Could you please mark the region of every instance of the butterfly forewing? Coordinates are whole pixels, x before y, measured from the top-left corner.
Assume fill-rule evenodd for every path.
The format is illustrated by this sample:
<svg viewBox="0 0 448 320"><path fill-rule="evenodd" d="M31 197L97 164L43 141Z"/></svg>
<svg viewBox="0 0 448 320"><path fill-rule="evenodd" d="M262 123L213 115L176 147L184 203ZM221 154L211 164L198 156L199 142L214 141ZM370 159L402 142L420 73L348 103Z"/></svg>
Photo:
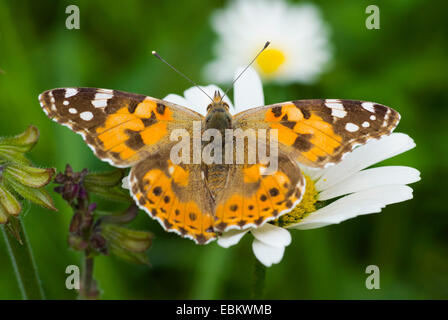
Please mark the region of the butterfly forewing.
<svg viewBox="0 0 448 320"><path fill-rule="evenodd" d="M251 109L240 113L235 116L235 126L245 129L250 128L278 129L278 140L280 144L280 148L293 158L307 166L316 167L323 167L330 164L339 162L345 154L351 151L356 145L363 144L369 139L377 139L392 132L399 122L400 116L395 110L377 103L352 100L325 99L327 100L301 100L283 103Z"/></svg>
<svg viewBox="0 0 448 320"><path fill-rule="evenodd" d="M87 88L63 88L46 91L39 96L39 100L44 111L49 117L65 126L82 135L87 144L91 147L98 158L119 167L127 167L139 162L148 155L157 153L161 145L169 142L169 132L177 128L191 130L193 121L202 119L201 115L195 112L168 102L142 95L107 89Z"/></svg>

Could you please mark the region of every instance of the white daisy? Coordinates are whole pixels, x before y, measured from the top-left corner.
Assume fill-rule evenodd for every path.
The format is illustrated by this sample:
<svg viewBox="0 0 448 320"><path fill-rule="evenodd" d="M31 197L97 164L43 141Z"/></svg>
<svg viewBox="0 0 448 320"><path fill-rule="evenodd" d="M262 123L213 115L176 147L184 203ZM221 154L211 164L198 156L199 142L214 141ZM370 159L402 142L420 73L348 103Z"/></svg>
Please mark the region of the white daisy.
<svg viewBox="0 0 448 320"><path fill-rule="evenodd" d="M313 4L292 5L284 1L252 0L234 0L227 8L219 10L212 16L211 23L218 36L218 41L214 48L216 59L206 66L204 74L207 79L220 83L232 80L233 72L235 68L246 64L253 59L266 41L271 41L271 45L259 56L254 64L255 69L259 72L265 81L272 81L280 83L296 82L311 83L325 68L331 57L328 38L328 28L322 19L319 9Z"/></svg>

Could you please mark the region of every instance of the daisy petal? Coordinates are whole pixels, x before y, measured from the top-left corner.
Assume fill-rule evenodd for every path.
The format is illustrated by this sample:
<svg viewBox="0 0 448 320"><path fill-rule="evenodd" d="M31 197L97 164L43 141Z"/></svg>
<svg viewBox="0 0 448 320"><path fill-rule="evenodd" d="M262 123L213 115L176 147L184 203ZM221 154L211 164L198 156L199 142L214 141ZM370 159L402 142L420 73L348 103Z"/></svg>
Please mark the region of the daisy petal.
<svg viewBox="0 0 448 320"><path fill-rule="evenodd" d="M129 176L125 176L122 180L122 188L125 189L130 189Z"/></svg>
<svg viewBox="0 0 448 320"><path fill-rule="evenodd" d="M291 242L291 236L289 232L285 229L274 225L269 223L267 223L262 226L258 228L252 229L251 231L254 237L258 240L270 246L279 247L283 247L288 246Z"/></svg>
<svg viewBox="0 0 448 320"><path fill-rule="evenodd" d="M206 95L197 87L192 87L184 91L185 99L189 101L190 105L194 106L193 110L205 115L207 106L211 103L210 98L213 98L215 91L220 91L221 95L225 92L222 89L215 85L209 85L207 86L200 86L201 89L205 91ZM228 103L230 108L233 108L231 103L227 96L222 100Z"/></svg>
<svg viewBox="0 0 448 320"><path fill-rule="evenodd" d="M408 135L401 133L394 133L379 140L371 140L366 144L357 148L350 153L338 164L327 168L315 185L315 186L318 191L323 191L357 172L374 164L402 153L415 147L415 143Z"/></svg>
<svg viewBox="0 0 448 320"><path fill-rule="evenodd" d="M245 229L247 230L230 230L224 233L217 241L218 245L224 248L227 248L234 245L238 243L241 239L249 230L250 229Z"/></svg>
<svg viewBox="0 0 448 320"><path fill-rule="evenodd" d="M261 80L256 71L251 67L249 67L234 84L234 98L235 108L230 110L232 114L233 113L238 113L254 107L263 106L264 104L264 98L262 85ZM240 67L235 74L235 79L244 69L243 67Z"/></svg>
<svg viewBox="0 0 448 320"><path fill-rule="evenodd" d="M420 180L420 172L414 168L402 166L385 166L381 167L363 170L356 173L339 183L321 192L318 197L319 200L326 200L338 197L343 195L368 189L374 187L384 185L406 185Z"/></svg>
<svg viewBox="0 0 448 320"><path fill-rule="evenodd" d="M326 171L320 168L314 168L306 166L298 162L296 162L299 167L300 167L301 171L314 181L318 180L320 176Z"/></svg>
<svg viewBox="0 0 448 320"><path fill-rule="evenodd" d="M163 98L163 100L164 100L172 103L192 109L197 112L199 112L199 110L195 110L193 109L196 107L183 97L175 94L170 94ZM203 111L199 113L203 114Z"/></svg>
<svg viewBox="0 0 448 320"><path fill-rule="evenodd" d="M310 229L322 227L331 224L336 224L355 217L361 215L380 212L382 208L389 204L396 203L412 199L412 190L410 187L401 185L391 185L378 187L351 194L335 201L327 206L320 209L306 217L302 221L295 225L290 226L290 228L301 229Z"/></svg>
<svg viewBox="0 0 448 320"><path fill-rule="evenodd" d="M269 267L273 264L276 264L280 262L283 256L285 248L283 247L276 247L270 246L256 239L253 240L252 246L254 254L261 263L267 267Z"/></svg>

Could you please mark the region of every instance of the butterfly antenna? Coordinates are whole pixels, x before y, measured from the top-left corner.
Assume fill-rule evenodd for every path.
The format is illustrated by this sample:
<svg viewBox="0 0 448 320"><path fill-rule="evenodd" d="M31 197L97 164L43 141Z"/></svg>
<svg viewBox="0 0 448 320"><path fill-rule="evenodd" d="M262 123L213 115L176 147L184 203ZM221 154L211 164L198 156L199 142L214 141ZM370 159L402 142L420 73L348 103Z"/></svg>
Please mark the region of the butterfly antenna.
<svg viewBox="0 0 448 320"><path fill-rule="evenodd" d="M223 99L233 87L234 84L255 61L262 52L270 45L270 41L267 41L264 46L257 54L252 60L234 80L231 84L229 88L225 91L224 95L221 98L221 102Z"/></svg>
<svg viewBox="0 0 448 320"><path fill-rule="evenodd" d="M213 102L213 100L201 87L188 77L173 66L160 56L156 51L152 51L152 54L158 59L167 65L178 74L191 83L201 91Z"/></svg>

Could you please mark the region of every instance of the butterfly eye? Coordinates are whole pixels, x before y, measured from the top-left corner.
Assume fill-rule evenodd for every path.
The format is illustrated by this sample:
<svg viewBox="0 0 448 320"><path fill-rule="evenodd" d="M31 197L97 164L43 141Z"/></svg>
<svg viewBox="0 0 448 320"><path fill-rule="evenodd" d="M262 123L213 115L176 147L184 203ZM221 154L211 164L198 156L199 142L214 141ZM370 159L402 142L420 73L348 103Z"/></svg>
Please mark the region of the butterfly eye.
<svg viewBox="0 0 448 320"><path fill-rule="evenodd" d="M229 105L227 103L223 103L223 106L228 110L229 109Z"/></svg>
<svg viewBox="0 0 448 320"><path fill-rule="evenodd" d="M207 111L209 111L209 109L210 109L212 105L210 103L207 107Z"/></svg>

